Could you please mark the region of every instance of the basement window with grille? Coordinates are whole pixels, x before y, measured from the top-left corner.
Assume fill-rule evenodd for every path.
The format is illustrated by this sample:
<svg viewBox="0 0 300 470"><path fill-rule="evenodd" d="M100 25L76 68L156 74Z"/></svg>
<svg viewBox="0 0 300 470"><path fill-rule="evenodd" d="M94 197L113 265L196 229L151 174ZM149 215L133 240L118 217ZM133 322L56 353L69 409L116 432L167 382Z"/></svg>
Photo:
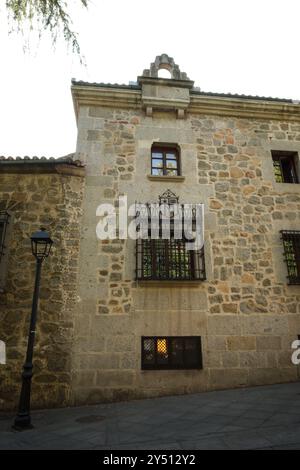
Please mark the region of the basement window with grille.
<svg viewBox="0 0 300 470"><path fill-rule="evenodd" d="M142 337L142 362L141 366L143 370L178 369L203 369L202 360L201 336L173 336L171 337Z"/></svg>
<svg viewBox="0 0 300 470"><path fill-rule="evenodd" d="M284 251L284 255L287 266L288 276L287 276L289 281L288 284L292 285L296 284L300 284L300 231L283 230L279 233L281 233L283 243Z"/></svg>
<svg viewBox="0 0 300 470"><path fill-rule="evenodd" d="M275 180L278 183L295 183L293 184L299 183L299 180L297 172L297 158L298 154L295 152L271 151L272 155L273 165Z"/></svg>

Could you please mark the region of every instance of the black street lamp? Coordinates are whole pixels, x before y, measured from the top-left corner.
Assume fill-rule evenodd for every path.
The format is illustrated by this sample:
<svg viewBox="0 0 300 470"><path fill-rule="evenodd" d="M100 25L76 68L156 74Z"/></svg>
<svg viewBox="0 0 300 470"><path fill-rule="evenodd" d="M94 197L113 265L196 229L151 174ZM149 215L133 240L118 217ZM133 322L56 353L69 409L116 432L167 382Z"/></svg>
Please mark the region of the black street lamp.
<svg viewBox="0 0 300 470"><path fill-rule="evenodd" d="M31 384L33 365L32 363L37 315L41 271L42 263L46 257L48 257L53 243L47 231L42 227L41 230L34 233L31 237L31 242L32 252L36 259L36 267L35 284L33 296L32 307L28 340L26 358L23 368L22 379L22 384L18 412L14 422L13 428L18 431L32 428L30 412L30 404Z"/></svg>

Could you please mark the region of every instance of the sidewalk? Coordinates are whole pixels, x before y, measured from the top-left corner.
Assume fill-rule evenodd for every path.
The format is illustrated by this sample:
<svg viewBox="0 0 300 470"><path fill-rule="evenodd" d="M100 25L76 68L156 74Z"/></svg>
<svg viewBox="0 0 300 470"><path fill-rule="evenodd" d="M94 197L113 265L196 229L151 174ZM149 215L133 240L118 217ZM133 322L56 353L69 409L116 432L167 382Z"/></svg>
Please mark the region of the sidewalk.
<svg viewBox="0 0 300 470"><path fill-rule="evenodd" d="M33 430L18 432L10 431L14 416L0 413L0 449L133 449L193 450L198 449L300 449L300 382L296 383L186 395L84 407L37 411L32 412Z"/></svg>

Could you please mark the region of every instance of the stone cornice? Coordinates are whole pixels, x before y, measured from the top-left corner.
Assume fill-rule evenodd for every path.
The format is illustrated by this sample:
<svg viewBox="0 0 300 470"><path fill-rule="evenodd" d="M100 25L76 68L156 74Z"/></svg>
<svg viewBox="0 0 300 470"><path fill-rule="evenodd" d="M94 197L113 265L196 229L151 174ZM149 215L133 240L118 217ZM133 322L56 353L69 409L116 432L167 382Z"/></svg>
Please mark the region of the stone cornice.
<svg viewBox="0 0 300 470"><path fill-rule="evenodd" d="M231 98L193 93L192 91L190 94L190 102L187 108L187 113L198 114L244 118L252 118L264 120L280 120L300 122L300 104L278 101L255 99ZM72 94L76 116L78 116L78 110L80 106L100 106L127 109L143 109L142 90L129 88L107 87L101 87L82 85L72 85Z"/></svg>
<svg viewBox="0 0 300 470"><path fill-rule="evenodd" d="M179 99L168 99L156 97L147 96L143 96L143 103L144 107L152 107L156 109L169 110L178 109L183 108L181 109L185 109L187 108L189 104L189 100Z"/></svg>
<svg viewBox="0 0 300 470"><path fill-rule="evenodd" d="M139 76L138 79L138 84L140 85L147 84L156 86L159 85L170 87L175 87L192 89L194 85L194 81L188 80L181 80L183 79L178 80L174 79L156 78L151 77Z"/></svg>
<svg viewBox="0 0 300 470"><path fill-rule="evenodd" d="M59 165L55 165L55 169L56 173L65 175L70 176L84 177L85 175L85 168L83 167L78 167L71 165L65 164L61 164Z"/></svg>
<svg viewBox="0 0 300 470"><path fill-rule="evenodd" d="M242 118L252 118L268 120L289 120L300 122L300 105L298 104L277 101L257 100L253 100L238 98L230 98L199 95L199 96L191 94L191 101L188 110L190 113L223 116L230 116Z"/></svg>
<svg viewBox="0 0 300 470"><path fill-rule="evenodd" d="M78 118L78 110L80 106L102 106L126 109L137 109L141 108L141 90L134 90L130 88L119 88L88 86L73 85L71 88L76 118Z"/></svg>

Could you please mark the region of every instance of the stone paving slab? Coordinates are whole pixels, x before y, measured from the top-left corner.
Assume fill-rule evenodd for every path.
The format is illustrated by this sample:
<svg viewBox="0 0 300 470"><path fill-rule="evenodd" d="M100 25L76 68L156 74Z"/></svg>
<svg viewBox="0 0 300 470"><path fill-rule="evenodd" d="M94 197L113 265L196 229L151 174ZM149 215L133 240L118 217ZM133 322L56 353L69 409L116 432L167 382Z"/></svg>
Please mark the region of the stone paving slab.
<svg viewBox="0 0 300 470"><path fill-rule="evenodd" d="M151 450L156 449L160 450L245 449L300 449L300 382L296 383L201 393L192 395L165 397L143 400L83 407L32 411L32 420L35 429L21 432L12 431L11 426L14 416L10 414L0 414L0 449L16 450L21 449L56 449Z"/></svg>

